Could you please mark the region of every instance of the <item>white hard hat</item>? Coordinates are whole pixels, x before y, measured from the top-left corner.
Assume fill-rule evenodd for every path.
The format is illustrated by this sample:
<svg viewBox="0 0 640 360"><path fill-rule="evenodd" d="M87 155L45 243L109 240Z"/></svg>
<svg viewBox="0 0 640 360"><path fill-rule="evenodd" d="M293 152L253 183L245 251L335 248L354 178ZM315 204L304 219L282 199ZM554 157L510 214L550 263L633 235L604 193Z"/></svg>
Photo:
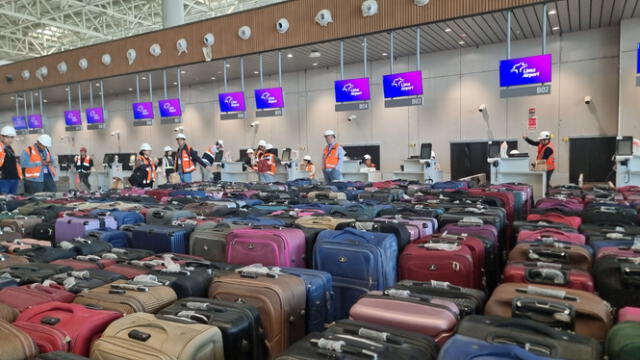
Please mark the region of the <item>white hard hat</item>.
<svg viewBox="0 0 640 360"><path fill-rule="evenodd" d="M216 144L217 144L224 147L224 141L220 139L218 139Z"/></svg>
<svg viewBox="0 0 640 360"><path fill-rule="evenodd" d="M267 144L265 140L261 140L258 142L258 146L263 146L263 147L267 146Z"/></svg>
<svg viewBox="0 0 640 360"><path fill-rule="evenodd" d="M169 151L173 151L172 147L170 146L165 146L163 151L165 152Z"/></svg>
<svg viewBox="0 0 640 360"><path fill-rule="evenodd" d="M550 139L551 137L551 135L549 131L541 131L539 135L538 140Z"/></svg>
<svg viewBox="0 0 640 360"><path fill-rule="evenodd" d="M4 126L0 132L0 135L9 137L13 137L17 136L15 128L11 126Z"/></svg>
<svg viewBox="0 0 640 360"><path fill-rule="evenodd" d="M248 153L254 153L254 150L251 148L250 148L245 151Z"/></svg>
<svg viewBox="0 0 640 360"><path fill-rule="evenodd" d="M50 136L45 134L43 134L37 138L37 142L46 147L51 147L52 145L52 140Z"/></svg>
<svg viewBox="0 0 640 360"><path fill-rule="evenodd" d="M365 160L370 160L371 158L372 157L368 154L364 155L364 157Z"/></svg>
<svg viewBox="0 0 640 360"><path fill-rule="evenodd" d="M324 132L324 136L334 136L337 134L332 130L327 130Z"/></svg>
<svg viewBox="0 0 640 360"><path fill-rule="evenodd" d="M176 139L185 139L186 141L186 136L182 133L178 133L176 136Z"/></svg>
<svg viewBox="0 0 640 360"><path fill-rule="evenodd" d="M304 159L302 160L311 161L311 159L312 159L310 155L306 155L302 158Z"/></svg>
<svg viewBox="0 0 640 360"><path fill-rule="evenodd" d="M147 143L143 143L140 147L140 149L141 151L146 150L151 151L152 149L151 145Z"/></svg>
<svg viewBox="0 0 640 360"><path fill-rule="evenodd" d="M275 147L271 144L267 144L265 149L268 150L272 149Z"/></svg>
<svg viewBox="0 0 640 360"><path fill-rule="evenodd" d="M520 153L519 151L514 149L515 150L511 150L509 154L513 154L512 155L516 154L520 154Z"/></svg>

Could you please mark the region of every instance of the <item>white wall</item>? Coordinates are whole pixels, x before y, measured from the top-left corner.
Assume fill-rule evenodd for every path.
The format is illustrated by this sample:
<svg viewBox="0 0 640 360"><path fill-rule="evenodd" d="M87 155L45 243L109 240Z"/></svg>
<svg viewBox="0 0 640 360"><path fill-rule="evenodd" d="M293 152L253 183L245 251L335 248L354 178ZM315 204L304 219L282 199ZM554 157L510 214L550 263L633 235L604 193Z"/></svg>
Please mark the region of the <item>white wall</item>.
<svg viewBox="0 0 640 360"><path fill-rule="evenodd" d="M637 117L640 112L640 104L637 100L640 96L640 87L636 86L637 60L637 51L640 40L640 19L636 18L624 20L621 24L620 47L620 78L621 78L619 90L620 94L620 134L640 138L640 122Z"/></svg>
<svg viewBox="0 0 640 360"><path fill-rule="evenodd" d="M553 82L551 95L506 99L499 97L498 64L506 56L506 46L502 44L422 55L422 63L425 91L424 105L420 107L392 109L384 109L381 79L389 70L388 62L375 62L370 65L372 98L371 110L359 112L357 121L347 122L348 113L334 113L333 81L340 75L337 67L283 74L286 108L285 117L261 119L261 126L255 137L248 124L256 119L252 91L247 92L248 119L220 121L216 94L222 91L221 81L183 89L184 127L192 145L201 150L219 138L224 139L228 149L236 155L238 149L264 139L281 148L288 147L298 148L319 159L323 145L322 131L335 128L341 144L381 144L382 170L387 174L398 170L403 158L419 152L420 142L431 142L445 172L450 172L449 148L452 141L485 140L492 138L519 138L526 133L528 109L535 106L539 121L538 130L549 130L555 133L559 168L555 183L568 181L568 144L559 140L565 137L579 136L615 135L617 131L619 27L612 27L589 31L572 33L548 39L548 51L553 54ZM122 131L122 151L136 151L141 142L150 142L158 154L165 145L173 145L173 126L156 124L152 127L132 127L131 103L134 95L107 98L108 130L65 133L63 115L67 104L46 104L47 130L54 137L54 153L74 153L82 144L88 147L98 160L104 153L117 151L116 139L109 134L116 129ZM540 52L540 40L513 42L513 57L534 55ZM396 64L396 72L415 69L415 57L399 59ZM362 64L347 65L345 77L362 76ZM246 81L247 90L258 87L257 77ZM582 102L586 95L592 96L595 102L589 107ZM484 115L477 111L478 104L487 104L488 110ZM276 77L270 77L264 87L277 86ZM524 142L520 140L520 147L534 153ZM6 121L12 114L4 113L1 118ZM237 89L239 85L232 82L229 89ZM70 134L74 141L60 138ZM28 137L23 142L34 140Z"/></svg>

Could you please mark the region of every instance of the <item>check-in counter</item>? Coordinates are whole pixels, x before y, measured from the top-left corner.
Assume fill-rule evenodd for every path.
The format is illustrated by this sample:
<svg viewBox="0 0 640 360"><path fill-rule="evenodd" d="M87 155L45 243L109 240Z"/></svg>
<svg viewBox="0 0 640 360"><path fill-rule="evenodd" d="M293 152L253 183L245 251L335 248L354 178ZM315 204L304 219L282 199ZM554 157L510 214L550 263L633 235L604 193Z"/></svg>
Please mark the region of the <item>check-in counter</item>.
<svg viewBox="0 0 640 360"><path fill-rule="evenodd" d="M249 170L244 162L225 162L222 164L221 177L221 181L232 182L242 182L246 183L251 182L258 182L258 175L254 172Z"/></svg>
<svg viewBox="0 0 640 360"><path fill-rule="evenodd" d="M382 180L382 175L380 171L376 171L375 169L363 168L361 160L344 160L343 162L342 173L343 179L347 181L359 181L367 183L370 182L376 182Z"/></svg>
<svg viewBox="0 0 640 360"><path fill-rule="evenodd" d="M640 155L632 155L628 156L615 156L616 166L616 187L633 186L640 186Z"/></svg>
<svg viewBox="0 0 640 360"><path fill-rule="evenodd" d="M546 193L547 186L546 179L546 172L542 171L532 171L530 165L531 160L527 157L519 158L492 158L488 159L491 171L491 184L495 184L514 183L514 182L530 184L533 188L533 193L534 199L541 199Z"/></svg>
<svg viewBox="0 0 640 360"><path fill-rule="evenodd" d="M424 183L433 183L441 181L442 177L442 173L438 169L438 164L436 159L407 159L403 161L402 171L392 173L395 180L398 179L414 181L418 181Z"/></svg>

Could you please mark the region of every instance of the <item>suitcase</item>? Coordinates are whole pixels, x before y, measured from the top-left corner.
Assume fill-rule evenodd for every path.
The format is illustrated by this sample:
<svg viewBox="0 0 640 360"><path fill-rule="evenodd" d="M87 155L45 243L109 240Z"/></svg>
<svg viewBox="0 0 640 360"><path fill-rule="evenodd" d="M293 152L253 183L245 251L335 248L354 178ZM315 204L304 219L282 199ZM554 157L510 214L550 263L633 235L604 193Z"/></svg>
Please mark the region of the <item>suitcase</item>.
<svg viewBox="0 0 640 360"><path fill-rule="evenodd" d="M58 243L75 239L73 238L82 237L87 232L91 230L108 227L108 228L117 229L117 224L114 218L110 216L95 218L65 217L58 219L55 224L55 242Z"/></svg>
<svg viewBox="0 0 640 360"><path fill-rule="evenodd" d="M74 301L76 303L96 307L100 307L105 309L119 312L126 315L138 312L156 313L163 308L169 305L177 300L177 296L173 289L167 286L147 286L137 285L125 280L120 280L109 284L108 284L78 294Z"/></svg>
<svg viewBox="0 0 640 360"><path fill-rule="evenodd" d="M71 353L59 351L54 351L56 352L51 352L39 355L34 358L34 360L89 360L89 358Z"/></svg>
<svg viewBox="0 0 640 360"><path fill-rule="evenodd" d="M296 220L295 223L296 225L301 226L308 228L313 228L329 230L335 230L338 225L342 223L347 223L355 221L355 219L340 218L336 218L327 216L310 216L306 217L302 217Z"/></svg>
<svg viewBox="0 0 640 360"><path fill-rule="evenodd" d="M587 207L582 213L582 220L586 223L601 223L614 222L629 225L637 225L638 215L636 209L607 206L598 206L596 207Z"/></svg>
<svg viewBox="0 0 640 360"><path fill-rule="evenodd" d="M485 315L494 315L498 316L530 319L550 326L572 331L581 335L591 337L603 343L607 334L613 323L612 310L611 306L600 298L592 293L571 289L559 289L553 286L543 285L527 286L526 284L508 283L501 285L494 291L485 308Z"/></svg>
<svg viewBox="0 0 640 360"><path fill-rule="evenodd" d="M70 304L58 302L50 302L45 304L38 305L30 308L21 313L17 320L13 325L31 336L36 343L41 353L46 353L54 351L65 351L87 357L92 342L96 340L110 323L123 316L117 312L93 309L77 304Z"/></svg>
<svg viewBox="0 0 640 360"><path fill-rule="evenodd" d="M189 243L190 247L189 254L199 256L211 261L217 261L222 262L226 260L226 235L233 230L246 227L247 226L223 223L219 224L211 223L198 224L194 231L190 236Z"/></svg>
<svg viewBox="0 0 640 360"><path fill-rule="evenodd" d="M266 351L264 340L264 334L258 310L253 306L237 302L229 302L204 298L185 298L162 310L157 314L162 316L184 318L198 323L207 324L218 327L222 334L225 355L225 359L258 360L265 359Z"/></svg>
<svg viewBox="0 0 640 360"><path fill-rule="evenodd" d="M265 338L270 358L273 358L284 351L287 347L303 337L305 333L305 319L306 287L303 280L296 276L281 273L276 269L271 269L257 266L238 269L236 274L225 275L214 279L209 290L209 298L232 302L236 302L239 298L245 303L256 307L260 313L260 317L265 331Z"/></svg>
<svg viewBox="0 0 640 360"><path fill-rule="evenodd" d="M317 191L307 193L307 197L309 201L328 200L347 200L346 194L342 192Z"/></svg>
<svg viewBox="0 0 640 360"><path fill-rule="evenodd" d="M508 360L514 359L521 360L552 360L552 358L536 354L525 349L530 344L523 344L524 348L508 342L497 341L491 342L484 339L479 339L462 335L454 335L443 347L438 358L440 360L470 360L475 359Z"/></svg>
<svg viewBox="0 0 640 360"><path fill-rule="evenodd" d="M0 253L0 269L6 268L15 265L28 263L28 259L26 257L8 254L4 253Z"/></svg>
<svg viewBox="0 0 640 360"><path fill-rule="evenodd" d="M13 278L18 279L19 283L22 284L41 283L53 275L66 272L74 270L70 267L51 264L33 263L31 264L20 264L11 266L0 270L0 276L6 273Z"/></svg>
<svg viewBox="0 0 640 360"><path fill-rule="evenodd" d="M468 190L469 188L468 183L463 181L446 181L444 182L437 182L433 184L432 185L432 189L439 190L448 190L452 191L457 190Z"/></svg>
<svg viewBox="0 0 640 360"><path fill-rule="evenodd" d="M544 214L531 214L527 217L527 221L542 221L547 222L564 224L579 230L582 220L579 216L569 216L558 213L550 213L552 212Z"/></svg>
<svg viewBox="0 0 640 360"><path fill-rule="evenodd" d="M397 240L394 235L383 233L372 233L348 228L341 231L324 231L319 234L314 249L313 264L315 269L330 273L333 277L333 287L336 294L336 319L346 318L350 308L360 296L371 290L383 290L396 282L396 274L398 253Z"/></svg>
<svg viewBox="0 0 640 360"><path fill-rule="evenodd" d="M610 247L631 247L635 245L635 240L637 236L620 233L609 233L601 235L593 235L589 236L588 243L597 255L600 249Z"/></svg>
<svg viewBox="0 0 640 360"><path fill-rule="evenodd" d="M218 205L212 204L205 202L200 203L189 204L184 207L184 210L192 212L199 216L208 217L212 216L216 216L217 210L222 207L227 208L229 207Z"/></svg>
<svg viewBox="0 0 640 360"><path fill-rule="evenodd" d="M640 351L640 323L634 322L626 322L624 323L618 324L612 328L606 339L605 351L608 359L613 360L636 360Z"/></svg>
<svg viewBox="0 0 640 360"><path fill-rule="evenodd" d="M145 222L145 217L136 211L115 211L97 210L90 213L91 216L111 216L115 219L117 224L117 229L124 225L141 223Z"/></svg>
<svg viewBox="0 0 640 360"><path fill-rule="evenodd" d="M480 208L468 207L454 207L448 209L445 213L438 218L441 226L451 223L457 223L462 220L470 218L476 218L482 220L484 224L489 224L495 226L499 232L503 231L508 221L504 209L493 207L484 207Z"/></svg>
<svg viewBox="0 0 640 360"><path fill-rule="evenodd" d="M636 307L624 307L619 310L617 315L618 323L620 323L628 321L640 322L640 308Z"/></svg>
<svg viewBox="0 0 640 360"><path fill-rule="evenodd" d="M146 223L152 225L172 225L174 221L181 219L188 218L197 218L196 214L191 211L185 210L176 210L150 209L146 215Z"/></svg>
<svg viewBox="0 0 640 360"><path fill-rule="evenodd" d="M223 223L229 223L233 225L258 226L284 226L284 222L280 220L275 218L265 217L252 217L249 216L245 217L241 217L227 218L223 220Z"/></svg>
<svg viewBox="0 0 640 360"><path fill-rule="evenodd" d="M154 255L154 252L150 250L130 248L113 248L110 253L101 255L103 258L108 259L116 260L118 262L126 262L134 260L140 260L147 257Z"/></svg>
<svg viewBox="0 0 640 360"><path fill-rule="evenodd" d="M10 229L14 232L20 233L24 237L31 237L33 233L33 230L36 224L41 223L43 219L39 216L16 216L12 219L5 219L0 221L0 227L4 233L6 228Z"/></svg>
<svg viewBox="0 0 640 360"><path fill-rule="evenodd" d="M230 232L227 236L226 262L231 264L248 265L259 263L266 266L305 267L305 236L303 230L291 228L253 227L251 228L237 229Z"/></svg>
<svg viewBox="0 0 640 360"><path fill-rule="evenodd" d="M17 287L11 287L0 290L0 301L4 304L12 307L22 312L31 307L56 301L59 302L69 303L73 301L76 296L72 293L66 291L64 287L54 284L47 286L39 284L33 284L31 285L25 285Z"/></svg>
<svg viewBox="0 0 640 360"><path fill-rule="evenodd" d="M486 300L486 295L483 291L475 289L463 288L450 284L452 283L434 281L422 282L403 280L389 288L388 290L408 291L411 293L428 296L449 301L455 304L458 308L461 317L473 314L479 314L483 312L484 307Z"/></svg>
<svg viewBox="0 0 640 360"><path fill-rule="evenodd" d="M580 245L585 245L586 241L585 236L582 234L566 232L556 229L543 229L535 231L526 230L518 232L517 240L518 242L527 241L541 241L545 239L551 239L552 241L556 241Z"/></svg>
<svg viewBox="0 0 640 360"><path fill-rule="evenodd" d="M48 263L60 259L68 259L73 257L77 255L75 249L54 248L47 246L37 246L37 245L30 248L18 250L15 255L23 256L29 259L30 262L37 263Z"/></svg>
<svg viewBox="0 0 640 360"><path fill-rule="evenodd" d="M167 359L184 360L201 359L224 360L223 342L221 332L217 327L178 319L161 317L150 314L136 313L127 316L111 323L104 332L101 338L94 343L91 349L90 358L104 360L110 359L129 360L144 360Z"/></svg>
<svg viewBox="0 0 640 360"><path fill-rule="evenodd" d="M112 251L113 247L111 243L101 240L97 239L81 238L77 238L67 242L72 245L75 252L79 255L87 256L88 255L100 255Z"/></svg>
<svg viewBox="0 0 640 360"><path fill-rule="evenodd" d="M621 308L629 306L638 306L640 303L640 256L631 258L626 257L606 256L598 259L595 263L593 269L596 287L600 296L611 304L615 308Z"/></svg>
<svg viewBox="0 0 640 360"><path fill-rule="evenodd" d="M95 255L82 255L76 257L72 259L62 259L51 262L51 264L66 266L70 267L77 271L83 270L94 269L103 269L116 263L114 260L103 259Z"/></svg>
<svg viewBox="0 0 640 360"><path fill-rule="evenodd" d="M358 194L358 200L365 201L377 201L381 203L392 203L395 199L393 194L389 192L381 191L365 191Z"/></svg>
<svg viewBox="0 0 640 360"><path fill-rule="evenodd" d="M511 319L494 316L473 315L461 320L457 330L457 334L495 344L499 343L519 346L525 348L531 353L548 358L574 360L600 360L602 356L602 347L598 342L590 338L555 329L530 320L522 319Z"/></svg>
<svg viewBox="0 0 640 360"><path fill-rule="evenodd" d="M592 266L592 255L586 248L581 246L555 242L549 243L539 242L535 243L521 242L509 253L508 262L525 262L529 261L540 262L555 263L570 266L589 272Z"/></svg>
<svg viewBox="0 0 640 360"><path fill-rule="evenodd" d="M418 333L432 337L440 347L454 334L459 320L459 311L457 306L449 301L430 297L404 290L387 290L383 292L372 291L358 300L349 311L349 319L387 326Z"/></svg>
<svg viewBox="0 0 640 360"><path fill-rule="evenodd" d="M418 242L422 244L428 243L429 244L458 244L464 246L470 250L474 268L475 276L475 288L483 287L486 282L485 267L486 260L485 255L485 249L489 246L481 239L471 236L464 236L448 234L437 234L432 236L421 238Z"/></svg>
<svg viewBox="0 0 640 360"><path fill-rule="evenodd" d="M520 283L543 284L591 292L595 292L594 283L592 275L588 272L559 264L539 262L513 262L506 265L504 272L503 281L506 283Z"/></svg>
<svg viewBox="0 0 640 360"><path fill-rule="evenodd" d="M375 221L356 221L349 223L342 223L337 226L335 230L343 230L348 227L349 227L364 231L394 234L398 240L398 248L400 253L411 240L411 235L407 227L403 224L391 222Z"/></svg>
<svg viewBox="0 0 640 360"><path fill-rule="evenodd" d="M334 306L335 300L335 294L333 290L331 274L322 271L299 268L291 268L285 267L279 269L285 273L299 277L306 283L306 333L324 331L326 324L332 323L335 318L335 310Z"/></svg>
<svg viewBox="0 0 640 360"><path fill-rule="evenodd" d="M5 321L10 323L14 321L17 318L20 313L17 309L3 303L0 303L0 321Z"/></svg>
<svg viewBox="0 0 640 360"><path fill-rule="evenodd" d="M631 258L640 257L640 249L636 249L632 246L608 246L599 248L596 254L596 261L603 257L609 256L620 257L627 257Z"/></svg>
<svg viewBox="0 0 640 360"><path fill-rule="evenodd" d="M152 270L150 273L151 277L148 279L152 280L152 284L158 284L171 287L175 292L178 298L179 299L187 297L203 297L207 296L208 287L213 277L209 271L205 270L183 270L175 272L171 272L166 270ZM144 281L140 284L144 285Z"/></svg>
<svg viewBox="0 0 640 360"><path fill-rule="evenodd" d="M177 226L163 225L153 225L149 224L135 228L133 231L131 242L133 248L137 248L151 250L158 253L164 252L187 253L189 248L188 243L190 231L186 228Z"/></svg>
<svg viewBox="0 0 640 360"><path fill-rule="evenodd" d="M55 275L49 279L59 284L65 286L66 290L72 293L77 294L83 291L92 289L120 280L124 280L128 279L124 275L100 269L83 269Z"/></svg>
<svg viewBox="0 0 640 360"><path fill-rule="evenodd" d="M86 233L84 237L90 239L97 240L101 240L110 243L112 247L119 248L125 248L130 247L130 239L127 232L123 231L115 230L107 228L98 229L92 230Z"/></svg>
<svg viewBox="0 0 640 360"><path fill-rule="evenodd" d="M430 218L422 218L414 217L406 218L400 215L395 215L397 216L392 216L376 218L377 221L381 221L395 223L404 224L410 232L411 236L411 241L415 241L423 237L431 235L437 230L437 220Z"/></svg>
<svg viewBox="0 0 640 360"><path fill-rule="evenodd" d="M29 249L35 246L39 246L50 247L52 243L48 242L34 239L26 238L19 238L9 241L0 241L0 245L6 248L7 252L14 253L22 249Z"/></svg>
<svg viewBox="0 0 640 360"><path fill-rule="evenodd" d="M0 341L0 352L3 360L21 360L34 358L38 353L38 348L32 338L27 334L6 321L0 320L0 337L3 341Z"/></svg>

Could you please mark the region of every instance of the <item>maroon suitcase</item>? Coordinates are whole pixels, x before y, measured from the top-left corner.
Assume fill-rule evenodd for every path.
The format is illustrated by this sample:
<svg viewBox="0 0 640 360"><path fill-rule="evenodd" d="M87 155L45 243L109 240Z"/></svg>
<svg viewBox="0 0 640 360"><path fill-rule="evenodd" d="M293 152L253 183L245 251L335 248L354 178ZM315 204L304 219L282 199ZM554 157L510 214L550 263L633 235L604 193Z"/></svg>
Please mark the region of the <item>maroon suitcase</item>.
<svg viewBox="0 0 640 360"><path fill-rule="evenodd" d="M358 300L350 310L350 319L375 324L387 326L422 334L432 337L441 347L454 333L459 320L459 308L452 302L413 293L407 290L387 290L383 292L371 292Z"/></svg>
<svg viewBox="0 0 640 360"><path fill-rule="evenodd" d="M451 223L445 225L441 230L442 233L448 233L457 235L481 237L490 240L497 245L499 244L499 236L497 228L490 224L484 224L481 219L475 218L467 220L460 220L457 224Z"/></svg>
<svg viewBox="0 0 640 360"><path fill-rule="evenodd" d="M585 291L594 292L594 281L592 275L586 271L559 264L536 262L514 262L509 264L505 267L503 279L505 283L527 283L551 285Z"/></svg>
<svg viewBox="0 0 640 360"><path fill-rule="evenodd" d="M523 230L519 232L517 238L517 242L528 241L542 241L546 240L557 241L581 245L585 245L586 239L583 234L567 232L558 229L546 228L548 229L532 230Z"/></svg>
<svg viewBox="0 0 640 360"><path fill-rule="evenodd" d="M73 301L75 297L73 293L66 291L64 287L56 284L50 284L47 286L40 284L32 284L22 286L5 288L0 291L0 302L1 302L14 308L21 312L29 308L30 307L55 301L69 303Z"/></svg>
<svg viewBox="0 0 640 360"><path fill-rule="evenodd" d="M104 270L123 275L129 279L132 279L139 275L147 274L150 273L151 268L146 268L132 265L124 264L115 264L105 268Z"/></svg>
<svg viewBox="0 0 640 360"><path fill-rule="evenodd" d="M116 264L116 261L112 260L103 259L95 255L89 255L85 256L78 256L73 259L62 259L51 262L53 264L68 266L75 270L98 269L103 269L109 266Z"/></svg>

